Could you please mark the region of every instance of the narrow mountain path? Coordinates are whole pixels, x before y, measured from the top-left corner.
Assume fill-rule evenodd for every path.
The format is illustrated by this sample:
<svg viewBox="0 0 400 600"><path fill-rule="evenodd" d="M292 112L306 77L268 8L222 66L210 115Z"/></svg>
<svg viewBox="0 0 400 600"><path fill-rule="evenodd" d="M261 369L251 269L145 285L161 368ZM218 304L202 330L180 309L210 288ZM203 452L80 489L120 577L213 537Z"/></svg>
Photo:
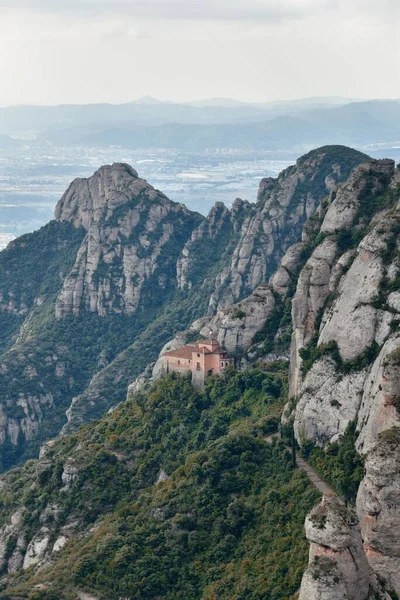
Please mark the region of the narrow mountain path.
<svg viewBox="0 0 400 600"><path fill-rule="evenodd" d="M296 461L298 468L304 471L309 479L318 490L323 494L336 495L336 492L324 481L321 478L311 465L296 453Z"/></svg>
<svg viewBox="0 0 400 600"><path fill-rule="evenodd" d="M296 463L298 468L304 471L307 476L311 482L322 494L329 495L337 495L333 488L326 483L309 463L305 460L296 452ZM267 442L271 442L273 438L281 438L280 433L274 433L263 438ZM291 451L289 447L287 448Z"/></svg>

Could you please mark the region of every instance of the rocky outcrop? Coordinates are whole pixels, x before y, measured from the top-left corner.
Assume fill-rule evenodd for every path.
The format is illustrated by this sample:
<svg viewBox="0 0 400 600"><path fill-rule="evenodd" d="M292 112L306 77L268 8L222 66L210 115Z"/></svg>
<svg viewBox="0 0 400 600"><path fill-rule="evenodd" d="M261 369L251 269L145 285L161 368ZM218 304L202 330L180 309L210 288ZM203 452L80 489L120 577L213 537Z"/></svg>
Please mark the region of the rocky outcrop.
<svg viewBox="0 0 400 600"><path fill-rule="evenodd" d="M348 507L336 496L324 496L322 501L308 516L306 520L306 536L310 543L310 550L309 565L303 577L299 600L367 600L369 593L369 566L363 550L361 535L359 524L355 511Z"/></svg>
<svg viewBox="0 0 400 600"><path fill-rule="evenodd" d="M393 160L388 159L377 161L367 161L357 167L347 181L340 186L338 193L334 201L328 210L321 228L321 233L333 233L339 229L344 229L348 230L352 227L359 212L360 204L368 197L370 202L375 198L380 197L387 188L394 175L394 169L395 165Z"/></svg>
<svg viewBox="0 0 400 600"><path fill-rule="evenodd" d="M190 289L201 280L202 276L206 275L210 267L224 261L233 250L235 240L240 232L243 221L252 213L253 207L249 202L240 199L236 199L230 211L222 202L217 202L207 217L193 232L183 249L180 257L177 262L177 281L179 289Z"/></svg>
<svg viewBox="0 0 400 600"><path fill-rule="evenodd" d="M382 389L372 390L370 380L378 386L378 372L386 354L385 350L374 368L373 364L378 349L388 343L390 348L396 346L394 329L399 316L385 290L396 278L400 268L396 251L396 233L400 218L393 199L390 207L375 216L370 227L365 227L362 235L362 217L358 200L365 192L367 178L369 194L363 202L377 202L389 186L394 173L393 161L372 161L369 165L357 168L347 183L339 187L335 198L322 221L319 236L323 238L313 251L300 274L292 306L293 333L291 355L290 395L298 397L295 419L295 428L299 440L309 439L320 444L335 439L344 432L349 422L360 417L361 441L367 435L366 424L371 410L377 410L376 394ZM350 249L342 248L343 230L334 227L333 208L336 202L339 225L345 210L349 207L362 238L359 244ZM304 378L303 348L307 348L307 355L316 357ZM365 449L374 442L371 436ZM371 368L375 372L370 378ZM350 196L349 189L356 195ZM345 228L349 223L347 215ZM336 233L328 233L333 228Z"/></svg>
<svg viewBox="0 0 400 600"><path fill-rule="evenodd" d="M291 357L291 395L296 395L298 391L301 361L299 351L311 341L319 312L323 309L327 298L331 291L330 287L331 273L336 257L337 246L335 240L326 238L314 251L302 270L298 279L296 293L292 302L292 313L293 333Z"/></svg>
<svg viewBox="0 0 400 600"><path fill-rule="evenodd" d="M364 369L354 374L343 374L338 371L335 361L331 357L327 356L317 361L306 376L301 389L301 395L296 406L294 425L295 435L300 444L304 444L307 440L311 440L321 447L328 442L336 442L344 433L349 423L357 419L363 396L364 383L367 371Z"/></svg>
<svg viewBox="0 0 400 600"><path fill-rule="evenodd" d="M389 185L394 173L394 162L385 160L372 162L357 167L347 182L338 187L337 193L322 219L318 233L322 240L317 246L301 272L293 302L293 335L291 377L291 395L298 395L300 391L301 349L309 343L313 335L318 316L318 345L337 342L343 360L351 360L374 342L379 315L372 305L377 293L383 274L383 268L380 252L385 245L394 217L386 216L379 220L372 232L365 237L357 249L343 252L338 246L344 236L340 238L336 232L345 232L352 224L361 232L365 224L360 210L362 204L376 202ZM332 301L326 306L328 295Z"/></svg>
<svg viewBox="0 0 400 600"><path fill-rule="evenodd" d="M128 165L118 163L100 168L90 179L76 179L56 206L55 219L68 221L77 227L83 227L87 232L76 257L75 265L65 280L56 304L56 316L61 318L68 314L79 315L83 311L96 312L103 317L108 313L134 313L143 299L143 286L151 280L161 294L175 285L173 274L169 275L183 245L201 218L180 204L171 202L166 196L138 177L137 172Z"/></svg>
<svg viewBox="0 0 400 600"><path fill-rule="evenodd" d="M43 497L41 505L33 512L25 503L26 498L22 495L18 497L19 508L2 521L0 528L0 570L4 573L11 574L34 566L39 568L45 566L53 553L60 552L72 537L78 532L82 521L74 515L61 518L61 504L68 499L72 487L79 477L80 467L71 459L67 459L62 466L61 478L55 478L55 484L60 486L60 493L63 500L56 501ZM33 493L39 489L43 482L54 473L54 465L51 460L44 456L38 463L32 462L26 473L27 479L30 483L29 492ZM10 483L5 479L0 479L0 492L6 490L10 493L10 488L5 488ZM28 525L34 521L34 527Z"/></svg>
<svg viewBox="0 0 400 600"><path fill-rule="evenodd" d="M256 288L252 294L242 301L232 306L220 309L214 317L200 330L200 334L205 337L212 337L218 340L220 346L224 348L231 354L236 355L240 355L245 351L249 349L252 344L255 334L262 329L268 317L274 309L275 305L275 298L271 287L267 285L261 285Z"/></svg>
<svg viewBox="0 0 400 600"><path fill-rule="evenodd" d="M357 168L347 182L339 187L335 198L320 220L320 227L312 239L314 248L299 277L292 312L294 328L291 353L291 393L296 399L296 406L292 415L296 437L301 445L308 440L320 446L340 439L350 422L357 423L356 449L365 456L365 476L358 491L357 510L360 527L356 536L358 541L351 543L351 555L344 562L338 559L335 541L344 524L333 519L330 528L323 527L325 537L318 537L308 518L306 525L307 536L311 543L310 565L303 579L300 599L329 598L392 598L400 593L400 554L398 540L400 489L397 483L399 477L400 427L399 401L400 393L400 346L399 321L400 251L398 235L400 227L398 171L392 161L372 161ZM321 507L317 507L309 518L318 517ZM370 569L364 568L366 559Z"/></svg>
<svg viewBox="0 0 400 600"><path fill-rule="evenodd" d="M282 172L276 180L269 178L263 179L260 185L257 204L242 222L238 239L230 260L217 276L215 284L215 290L210 299L210 313L234 303L254 290L262 281L266 281L276 270L282 257L290 246L299 241L304 222L315 213L322 199L335 189L337 184L347 178L354 167L368 158L360 153L346 153L341 146L318 149L299 159L295 165Z"/></svg>
<svg viewBox="0 0 400 600"><path fill-rule="evenodd" d="M357 448L360 453L366 454L373 449L381 433L396 427L400 426L399 401L400 391L400 335L397 333L389 338L384 344L379 354L370 369L364 383L362 399L358 415L358 425L359 435L357 441Z"/></svg>
<svg viewBox="0 0 400 600"><path fill-rule="evenodd" d="M359 489L357 500L357 509L361 525L365 553L373 573L389 593L394 591L399 597L400 593L400 428L398 426L386 430L379 435L377 444L367 456L366 465L366 475Z"/></svg>
<svg viewBox="0 0 400 600"><path fill-rule="evenodd" d="M128 351L172 299L176 291L176 263L183 247L203 218L180 204L174 203L139 177L135 170L123 163L101 167L91 178L75 180L57 205L56 219L40 230L16 240L10 248L2 253L0 264L0 315L2 334L0 342L0 471L7 469L20 460L35 455L44 441L57 436L65 423L65 415L78 426L102 414L124 397L127 382L131 373L138 374L157 354L157 341L161 347L176 329L171 319L166 319L155 343L154 332L140 340L142 363L120 369L122 352L126 351L137 364L139 348ZM195 306L181 325L187 326L193 316L206 311L206 298ZM104 381L110 381L111 393L105 390ZM153 343L153 353L145 354Z"/></svg>

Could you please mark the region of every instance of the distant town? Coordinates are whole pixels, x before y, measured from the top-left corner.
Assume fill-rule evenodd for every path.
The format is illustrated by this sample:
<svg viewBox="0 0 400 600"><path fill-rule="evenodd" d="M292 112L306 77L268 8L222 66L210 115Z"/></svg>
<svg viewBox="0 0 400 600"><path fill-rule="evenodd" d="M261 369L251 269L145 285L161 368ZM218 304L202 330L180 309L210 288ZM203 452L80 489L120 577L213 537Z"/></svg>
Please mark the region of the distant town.
<svg viewBox="0 0 400 600"><path fill-rule="evenodd" d="M0 250L14 237L38 229L52 218L55 205L75 177L88 177L103 164L118 162L127 162L135 167L141 176L168 195L171 200L183 203L193 210L206 214L218 200L230 206L237 196L254 202L256 198L257 184L262 177L276 175L295 160L282 159L277 152L273 158L270 153L238 150L191 152L176 150L149 149L134 151L118 147L87 147L39 145L28 141L25 146L0 151Z"/></svg>

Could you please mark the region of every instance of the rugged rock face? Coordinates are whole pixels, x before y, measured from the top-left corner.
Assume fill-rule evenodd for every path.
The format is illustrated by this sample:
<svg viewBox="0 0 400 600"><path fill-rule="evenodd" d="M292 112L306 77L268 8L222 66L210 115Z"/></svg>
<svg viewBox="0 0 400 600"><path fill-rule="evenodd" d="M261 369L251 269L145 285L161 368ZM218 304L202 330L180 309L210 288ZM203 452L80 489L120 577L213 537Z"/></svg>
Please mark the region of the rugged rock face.
<svg viewBox="0 0 400 600"><path fill-rule="evenodd" d="M214 312L218 309L232 304L251 292L257 285L266 280L275 272L282 257L289 246L299 241L303 225L307 219L314 214L321 200L333 190L339 182L347 178L354 166L367 159L365 155L348 154L340 147L324 147L312 152L298 160L296 165L283 171L276 180L269 178L263 179L260 185L257 204L242 222L238 239L230 261L217 276L215 290L210 299L210 313Z"/></svg>
<svg viewBox="0 0 400 600"><path fill-rule="evenodd" d="M375 404L367 400L365 384L372 366L373 356L393 334L400 315L387 303L391 301L383 288L395 280L399 269L397 251L388 253L388 247L395 249L397 230L400 220L395 198L389 198L391 207L377 215L369 228L363 223L357 200L369 184L366 202L373 203L388 190L394 174L393 161L373 161L368 165L357 168L348 182L338 189L337 196L328 209L316 239L322 236L322 241L316 246L300 274L292 305L293 335L291 357L291 394L299 398L295 418L295 427L298 439L310 439L318 443L333 440L345 430L349 421L357 419L360 407ZM332 214L336 211L339 225L345 212L344 208L351 207L355 230L361 237L360 244L349 249L342 247L350 220L345 220L345 229L335 228ZM307 357L312 353L314 358L314 363L303 365L303 357ZM301 375L305 368L309 370L305 378ZM348 196L350 188L356 195Z"/></svg>
<svg viewBox="0 0 400 600"><path fill-rule="evenodd" d="M398 596L400 592L400 458L400 427L394 427L385 431L379 436L379 440L374 448L368 455L366 462L366 475L360 487L357 499L357 509L360 520L365 553L374 574L390 593L394 591Z"/></svg>
<svg viewBox="0 0 400 600"><path fill-rule="evenodd" d="M16 286L1 292L1 307L10 317L12 335L19 336L9 352L2 355L0 375L19 381L20 372L13 371L13 360L18 356L24 377L36 393L15 392L16 402L3 402L0 408L0 438L11 452L20 444L22 434L27 440L41 435L40 425L53 412L60 415L60 400L42 377L42 362L53 378L63 381L62 393L71 397L65 434L107 411L116 401L111 392L156 359L154 348L146 354L146 341L158 349L180 328L184 329L210 300L209 313L163 347L162 353L197 336L216 337L230 354L258 359L260 350L277 358L265 340L284 338L290 328L290 303L293 330L290 353L290 385L292 400L284 422L292 421L298 443L311 442L321 447L340 439L351 422L357 422L357 450L366 457L366 473L357 497L357 516L336 497L326 497L307 519L306 530L310 545L310 563L303 579L300 600L366 600L372 592L389 599L393 592L400 596L399 506L400 392L400 172L391 160L372 161L357 167L345 183L351 165L355 167L363 155L353 154L346 169L331 149L320 149L305 157L275 180L262 180L256 207L237 199L231 210L218 204L204 220L170 201L138 177L135 171L123 164L101 169L92 179L75 182L57 207L58 224L80 232L74 259L52 285L31 283L31 295ZM75 392L70 363L73 347L58 342L56 347L45 345L44 360L34 361L35 325L31 310L40 311L40 326L55 307L58 319L49 326L68 324L70 328L83 315L104 319L111 315L138 319L150 290L167 293L179 289L165 314L158 315L109 362L104 347L96 358L100 369L92 371L85 388ZM73 521L49 535L49 523L57 521L57 506L46 506L32 535L26 536L21 525L24 515L17 511L1 529L0 561L6 570L42 566L52 552L61 550L75 530ZM79 465L66 459L59 474L63 493L68 494L79 477ZM130 387L129 395L160 372L160 359ZM53 263L47 271L58 273ZM179 320L171 331L171 319Z"/></svg>
<svg viewBox="0 0 400 600"><path fill-rule="evenodd" d="M100 168L91 178L75 180L56 207L56 219L40 230L14 241L0 256L0 317L2 333L0 339L0 471L8 468L20 460L38 453L40 443L59 434L65 422L65 410L76 426L99 416L117 401L115 395L123 399L131 367L111 374L109 367L125 350L133 362L144 361L136 367L136 374L156 355L157 351L174 331L172 320L167 318L159 331L148 333L147 341L144 332L173 300L176 289L176 263L183 247L203 217L172 201L139 178L135 170L122 163ZM207 305L206 299L197 303L200 315ZM104 370L101 389L97 375ZM195 310L183 322L189 324ZM153 355L149 352L152 342L155 346ZM130 350L141 335L140 343ZM88 386L88 395L81 396ZM107 380L109 391L103 385Z"/></svg>
<svg viewBox="0 0 400 600"><path fill-rule="evenodd" d="M271 287L267 285L259 285L251 295L242 301L232 306L220 309L214 317L201 329L200 334L205 337L212 337L218 339L219 344L227 350L229 354L239 355L250 348L255 334L262 329L268 317L272 312L275 306L275 298Z"/></svg>
<svg viewBox="0 0 400 600"><path fill-rule="evenodd" d="M222 343L232 352L242 353L250 347L254 334L262 332L265 323L281 306L296 276L295 267L304 248L299 242L303 223L326 194L347 177L354 166L367 158L360 153L343 147L326 147L309 153L275 180L262 180L257 206L236 199L230 211L218 203L206 219L171 201L139 177L135 170L123 163L103 167L90 178L74 181L57 206L56 219L40 231L13 242L0 258L0 315L4 336L0 336L0 441L4 442L0 471L37 452L43 441L99 417L124 397L127 384L152 362L168 339L207 311L216 319L211 326ZM285 259L267 289L264 284L288 249ZM238 307L230 310L227 306L251 293L256 293Z"/></svg>
<svg viewBox="0 0 400 600"><path fill-rule="evenodd" d="M357 441L357 448L359 452L366 454L373 449L381 433L400 425L400 417L398 403L400 388L400 335L397 333L389 338L384 344L377 358L372 365L365 380L362 399L358 415L358 423L359 435Z"/></svg>
<svg viewBox="0 0 400 600"><path fill-rule="evenodd" d="M165 352L179 347L186 344L193 335L200 338L212 338L217 339L221 347L225 348L231 356L242 357L247 352L251 360L256 358L258 347L254 340L256 335L264 329L268 320L273 314L278 304L284 300L290 287L293 283L304 249L304 244L301 242L290 247L282 259L277 271L272 277L269 284L261 284L245 299L233 305L218 310L215 316L204 317L193 322L189 330L179 333L163 347L153 369L149 380L149 372L142 373L136 381L131 385L128 394L140 389L150 381L161 375L162 357ZM286 355L268 357L273 361L277 359L289 360Z"/></svg>
<svg viewBox="0 0 400 600"><path fill-rule="evenodd" d="M302 392L296 407L294 426L297 439L301 445L307 440L311 440L319 445L323 445L329 441L334 442L344 433L349 423L356 420L363 396L363 388L366 375L365 369L355 374L348 374L344 375L337 370L336 364L331 357L324 357L318 360L306 376L301 388Z"/></svg>
<svg viewBox="0 0 400 600"><path fill-rule="evenodd" d="M363 551L361 534L357 517L354 511L346 506L337 496L324 496L322 501L308 516L306 520L306 534L310 544L310 552L309 565L303 577L299 600L355 600L367 600L369 593L369 568L367 560Z"/></svg>
<svg viewBox="0 0 400 600"><path fill-rule="evenodd" d="M378 233L384 225L387 231L391 226L391 217L384 218L385 223L379 223L358 248L343 252L343 248L338 248L338 241L342 244L348 230L353 224L361 233L365 225L365 219L361 216L355 221L360 209L361 203L373 203L385 192L394 174L394 161L372 161L355 169L348 182L339 187L335 198L327 210L326 215L322 212L319 216L322 221L313 234L317 233L323 240L316 246L300 275L296 292L293 302L293 327L294 331L292 353L291 394L296 396L299 391L301 357L299 351L310 342L314 329L319 311L323 311L322 323L323 327L318 340L319 345L334 341L338 344L343 358L349 361L373 342L375 331L375 312L371 304L382 276L381 262L379 251L384 246L386 234ZM329 297L338 296L327 310L326 302ZM343 317L346 312L348 316L344 322ZM336 232L342 231L341 238ZM342 277L347 269L347 274Z"/></svg>
<svg viewBox="0 0 400 600"><path fill-rule="evenodd" d="M223 203L217 202L205 220L193 231L191 237L186 244L177 263L177 282L180 289L191 289L201 276L205 275L210 266L218 263L228 257L233 250L235 241L240 233L243 223L253 211L253 206L248 202L240 199L236 199L230 211Z"/></svg>
<svg viewBox="0 0 400 600"><path fill-rule="evenodd" d="M334 523L325 540L317 540L307 520L306 531L311 542L310 566L304 577L300 598L368 598L368 590L363 583L369 583L372 597L391 598L400 592L400 557L398 543L399 501L398 474L400 444L398 399L400 395L400 335L398 330L400 318L398 299L400 280L400 254L399 169L395 170L393 161L375 161L358 167L348 181L339 187L335 198L320 215L319 222L311 237L311 254L300 274L292 307L293 329L291 356L291 392L296 401L293 417L296 437L301 445L308 440L320 446L339 439L351 421L357 423L357 450L366 457L366 474L358 492L357 507L361 537L351 554L369 562L370 574L364 569L344 572L352 563L338 564L336 553L324 559L324 569L314 560L315 544L332 549L332 542L341 530L340 522ZM349 591L349 583L353 584L353 591Z"/></svg>
<svg viewBox="0 0 400 600"><path fill-rule="evenodd" d="M83 311L97 312L101 317L112 311L131 313L136 311L142 298L143 288L148 280L155 279L160 290L167 290L172 287L174 255L178 256L180 249L193 228L201 219L180 204L174 203L138 176L137 172L128 165L116 164L103 167L88 179L74 181L56 207L55 215L57 219L69 221L75 225L84 227L87 233L78 252L74 267L66 279L56 304L56 315L60 318L68 314L78 315Z"/></svg>
<svg viewBox="0 0 400 600"><path fill-rule="evenodd" d="M32 531L26 524L29 511L25 505L21 505L12 515L8 522L0 528L0 568L3 573L14 573L21 569L25 570L33 566L38 567L45 566L51 554L60 552L68 542L71 537L77 533L80 525L79 521L76 517L67 519L61 528L57 525L60 519L61 506L56 503L45 503L39 514L35 514L35 527ZM79 467L71 460L63 465L61 477L63 487L61 489L65 499L67 498L79 474ZM32 475L36 476L39 482L52 467L52 460L42 459L42 461L33 466ZM31 490L37 489L38 483L31 485Z"/></svg>

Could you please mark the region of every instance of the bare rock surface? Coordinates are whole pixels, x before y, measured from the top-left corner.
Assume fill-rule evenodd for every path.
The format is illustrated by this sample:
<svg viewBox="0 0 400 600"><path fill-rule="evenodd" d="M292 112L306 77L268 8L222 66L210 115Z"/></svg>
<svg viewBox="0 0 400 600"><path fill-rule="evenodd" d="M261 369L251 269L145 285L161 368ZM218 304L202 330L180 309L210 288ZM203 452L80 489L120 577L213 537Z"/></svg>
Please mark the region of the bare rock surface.
<svg viewBox="0 0 400 600"><path fill-rule="evenodd" d="M385 582L386 589L395 591L398 596L400 592L400 429L398 425L381 433L375 446L368 454L365 467L366 475L359 489L357 500L357 509L361 524L365 552L371 568L378 579Z"/></svg>
<svg viewBox="0 0 400 600"><path fill-rule="evenodd" d="M215 291L210 298L210 313L236 302L273 274L288 248L299 241L303 225L317 210L322 199L336 189L338 183L344 178L350 163L338 164L338 158L331 159L329 146L312 152L298 160L296 165L283 171L276 180L269 178L263 179L260 185L256 207L246 218L240 221L240 231L230 262L216 278ZM292 253L281 266L290 271L292 256L296 264L298 247L293 246ZM313 185L323 171L325 174L320 186ZM284 275L282 271L279 276L281 280Z"/></svg>
<svg viewBox="0 0 400 600"><path fill-rule="evenodd" d="M173 283L165 279L165 261L169 259L163 251L167 244L176 246L174 253L179 254L179 241L186 228L188 237L200 220L184 206L170 201L166 196L138 177L137 172L128 165L116 163L99 169L91 178L74 180L56 207L55 215L58 220L66 220L85 229L87 233L78 252L74 267L65 281L56 305L56 314L59 319L68 314L79 315L83 311L96 312L101 316L111 312L135 313L142 298L142 289L146 281L155 278L161 291Z"/></svg>
<svg viewBox="0 0 400 600"><path fill-rule="evenodd" d="M339 186L317 233L317 245L300 273L292 308L293 330L291 353L291 395L296 398L296 406L285 411L285 423L293 419L296 438L301 445L308 440L320 446L339 440L351 422L357 422L356 450L365 456L365 476L358 491L357 504L358 523L345 507L326 498L309 516L306 523L307 536L310 541L310 564L303 578L300 599L345 598L391 598L400 594L399 508L400 504L399 469L400 435L400 353L398 284L400 270L399 225L399 177L392 161L372 161L357 168L347 182ZM377 210L369 223L366 218L373 204ZM304 369L303 357L310 361Z"/></svg>
<svg viewBox="0 0 400 600"><path fill-rule="evenodd" d="M310 543L310 550L309 565L303 577L299 600L316 600L345 598L349 600L367 600L369 592L369 566L363 550L361 534L357 517L354 511L346 506L337 496L324 496L322 502L310 512L306 520L306 536Z"/></svg>
<svg viewBox="0 0 400 600"><path fill-rule="evenodd" d="M268 317L272 312L275 306L275 300L274 295L271 289L268 285L261 285L255 289L251 295L242 301L232 306L220 309L214 317L200 330L200 334L205 337L212 337L218 339L219 344L232 354L236 354L249 349L256 333L262 329Z"/></svg>

